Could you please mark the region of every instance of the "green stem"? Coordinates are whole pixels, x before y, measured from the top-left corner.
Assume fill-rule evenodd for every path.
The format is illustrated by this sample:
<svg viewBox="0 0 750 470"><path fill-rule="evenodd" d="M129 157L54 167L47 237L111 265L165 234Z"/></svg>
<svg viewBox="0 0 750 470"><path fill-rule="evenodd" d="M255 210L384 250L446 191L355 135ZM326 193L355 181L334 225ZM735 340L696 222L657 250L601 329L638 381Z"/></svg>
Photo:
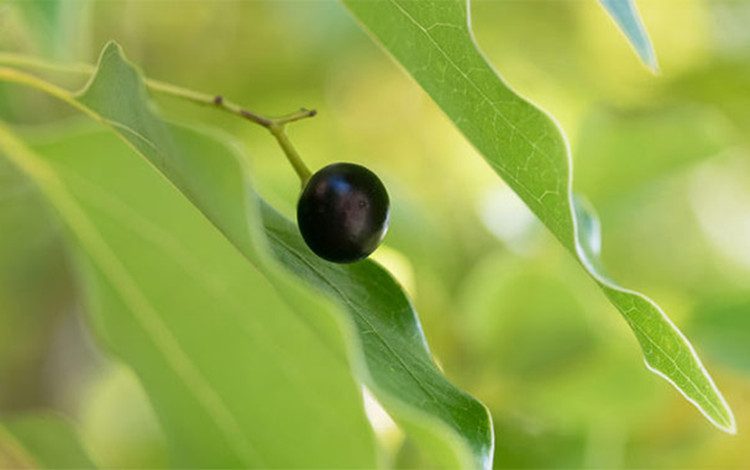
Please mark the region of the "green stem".
<svg viewBox="0 0 750 470"><path fill-rule="evenodd" d="M279 144L282 148L287 158L297 173L301 181L301 185L304 187L311 176L311 173L291 143L291 142L285 132L285 123L283 124L275 124L268 128L276 139Z"/></svg>
<svg viewBox="0 0 750 470"><path fill-rule="evenodd" d="M213 95L199 92L164 82L146 78L145 82L148 88L156 92L190 101L198 104L212 106L235 115L239 116L268 129L278 142L288 160L300 178L303 187L312 174L292 145L285 131L285 127L288 123L315 116L318 112L302 108L295 112L277 117L264 116L246 109L237 104L227 100L220 95ZM95 67L89 64L62 65L50 63L40 59L23 55L6 53L0 53L0 64L58 72L91 76L96 71ZM7 75L13 74L16 82L27 83L33 81L41 83L36 77L28 76L28 80L18 80L23 75L27 75L21 72L13 73L12 69L4 69ZM1 79L5 74L0 74Z"/></svg>

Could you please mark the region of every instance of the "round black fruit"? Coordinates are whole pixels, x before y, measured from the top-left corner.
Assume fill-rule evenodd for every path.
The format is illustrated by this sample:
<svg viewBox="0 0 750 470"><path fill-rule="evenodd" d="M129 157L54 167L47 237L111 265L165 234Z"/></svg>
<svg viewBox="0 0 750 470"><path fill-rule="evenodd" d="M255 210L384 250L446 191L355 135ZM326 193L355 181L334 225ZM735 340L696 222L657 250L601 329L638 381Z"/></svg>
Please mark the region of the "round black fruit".
<svg viewBox="0 0 750 470"><path fill-rule="evenodd" d="M365 258L375 250L384 237L389 225L389 199L386 189L378 177L370 170L360 165L349 163L335 163L321 169L310 178L304 187L297 206L297 220L300 231L307 245L319 256L330 261L340 263L351 263Z"/></svg>

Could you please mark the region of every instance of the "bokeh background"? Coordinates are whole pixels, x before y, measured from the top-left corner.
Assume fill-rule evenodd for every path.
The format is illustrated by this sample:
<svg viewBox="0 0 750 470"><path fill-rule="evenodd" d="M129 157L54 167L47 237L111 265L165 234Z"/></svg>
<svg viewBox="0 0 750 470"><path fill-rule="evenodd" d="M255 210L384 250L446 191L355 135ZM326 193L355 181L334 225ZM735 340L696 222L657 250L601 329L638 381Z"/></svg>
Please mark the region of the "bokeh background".
<svg viewBox="0 0 750 470"><path fill-rule="evenodd" d="M149 77L224 96L263 114L282 114L303 106L318 109L318 117L291 127L290 136L311 168L342 160L363 163L377 172L388 186L393 203L391 231L375 257L390 268L412 296L434 355L452 381L484 402L492 411L496 434L495 467L506 468L748 468L750 462L750 98L750 3L742 0L642 0L638 4L659 56L661 72L656 76L642 66L620 32L596 1L475 1L472 8L475 37L488 58L515 89L556 117L569 138L575 164L574 187L595 205L603 225L603 260L615 279L654 298L690 337L736 414L739 434L731 437L715 429L672 386L645 369L637 343L623 320L569 255L496 176L421 89L358 26L342 5L334 1L71 1L52 18L11 1L0 2L0 50L29 53L56 60L94 63L104 42L114 38ZM0 174L0 413L4 416L45 408L73 418L91 455L105 466L166 466L166 448L145 395L130 372L107 358L88 333L58 228L33 223L8 228L3 220L16 220L25 194L3 185ZM176 120L205 122L233 133L252 154L256 183L262 195L285 214L293 216L299 182L268 132L222 112L159 97L161 110ZM74 111L30 91L0 83L0 116L32 132L81 118ZM419 466L421 458L399 430L376 412L374 422L396 466ZM56 74L54 80L73 89L82 85L81 79Z"/></svg>

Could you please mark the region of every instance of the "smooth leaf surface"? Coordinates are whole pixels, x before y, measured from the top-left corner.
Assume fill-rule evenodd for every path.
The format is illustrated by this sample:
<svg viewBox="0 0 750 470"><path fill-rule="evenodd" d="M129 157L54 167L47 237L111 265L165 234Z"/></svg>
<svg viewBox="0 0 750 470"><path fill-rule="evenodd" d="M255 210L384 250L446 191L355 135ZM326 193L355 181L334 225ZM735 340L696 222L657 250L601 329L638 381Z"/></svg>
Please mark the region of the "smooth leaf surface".
<svg viewBox="0 0 750 470"><path fill-rule="evenodd" d="M34 180L80 247L79 269L90 315L103 344L134 370L147 392L170 443L172 462L178 466L372 467L376 462L372 433L364 414L359 386L352 379L344 345L337 327L324 307L318 306L319 316L309 315L304 322L290 303L316 302L291 289L280 292L263 271L237 255L235 249L186 199L114 135L80 133L37 146L38 157L4 128L0 132L0 150ZM216 157L216 149L200 149Z"/></svg>
<svg viewBox="0 0 750 470"><path fill-rule="evenodd" d="M63 469L68 468L95 468L94 464L89 457L80 442L76 432L69 423L55 416L29 414L0 423L0 441L5 441L0 446L0 450L5 447L9 448L8 454L16 460L15 465L30 465L36 468ZM4 463L0 455L0 464Z"/></svg>
<svg viewBox="0 0 750 470"><path fill-rule="evenodd" d="M302 323L263 275L236 256L235 250L177 192L113 137L98 140L94 134L39 148L72 195L67 198L59 187L49 197L54 201L63 200L62 214L90 257L89 297L97 325L109 346L136 369L174 443L177 464L195 463L237 465L307 465L316 461L321 465L372 466L372 450L357 387L351 383L340 342L309 318L312 326ZM107 159L90 158L106 148ZM285 292L285 297L293 297L295 292Z"/></svg>
<svg viewBox="0 0 750 470"><path fill-rule="evenodd" d="M642 294L622 287L613 282L602 268L599 256L601 245L599 223L592 211L574 203L572 193L572 166L567 142L557 124L547 115L513 92L487 62L474 42L469 26L468 4L463 1L423 1L397 0L377 1L343 0L354 15L419 83L495 170L582 265L629 324L641 345L647 367L668 380L718 428L731 433L737 432L733 414L689 342L656 304Z"/></svg>
<svg viewBox="0 0 750 470"><path fill-rule="evenodd" d="M389 274L376 263L369 261L348 265L337 265L323 261L312 253L302 239L294 224L277 213L267 204L262 204L264 224L273 250L279 260L293 272L343 304L354 320L363 346L369 375L368 385L399 422L424 440L431 441L436 438L455 447L454 455L446 454L436 459L450 467L459 465L488 467L491 463L493 444L490 416L484 406L471 397L452 386L439 371L432 360L417 317L407 297ZM409 409L435 417L435 423L425 422L417 416L411 419ZM472 459L462 456L466 444L471 447ZM438 450L435 444L429 445L434 458Z"/></svg>
<svg viewBox="0 0 750 470"><path fill-rule="evenodd" d="M659 68L657 59L649 36L643 24L639 14L634 0L599 0L599 2L623 32L643 63L653 71L656 72Z"/></svg>
<svg viewBox="0 0 750 470"><path fill-rule="evenodd" d="M468 448L473 448L474 461L488 466L492 452L492 437L489 414L481 404L457 389L444 379L432 361L414 311L400 288L387 273L369 261L348 267L322 263L304 244L289 224L284 225L264 206L264 218L274 224L270 242L282 263L314 286L335 298L347 309L354 322L364 356L364 379L377 397L403 426L422 437L431 453L448 466L471 466ZM149 109L144 87L136 71L122 59L118 47L111 45L103 52L98 73L80 100L114 125L115 129L155 165L210 218L249 260L259 257L252 247L253 225L258 223L248 218L248 204L256 204L256 196L249 184L247 172L237 159L220 159L210 152L185 152L201 144L195 136L182 136L183 145L178 149L180 138L163 130L163 126ZM124 95L137 97L129 102L130 106L122 106L119 97ZM450 449L442 456L443 447Z"/></svg>
<svg viewBox="0 0 750 470"><path fill-rule="evenodd" d="M389 274L373 262L367 261L348 266L339 266L321 261L304 245L293 224L282 218L258 198L250 184L246 161L229 148L204 133L167 124L152 109L141 77L131 64L124 60L118 46L111 44L105 48L96 75L84 92L74 98L60 89L47 90L109 125L203 212L253 265L269 266L267 257L274 256L296 275L343 307L353 325L356 336L353 355L362 379L397 422L422 443L425 450L435 462L448 467L487 467L491 465L493 442L490 416L484 406L449 383L433 363L416 315L407 297ZM309 306L295 302L302 318L318 315L319 304ZM288 287L291 282L269 267L277 286ZM256 213L260 206L266 227L264 234Z"/></svg>
<svg viewBox="0 0 750 470"><path fill-rule="evenodd" d="M322 263L304 244L290 225L284 225L264 206L264 222L274 223L269 240L282 263L319 290L326 292L346 308L356 327L364 358L363 379L400 424L421 437L432 454L447 466L489 465L492 453L492 435L489 414L481 404L456 388L443 378L431 359L417 318L407 298L389 275L370 261L347 267ZM251 241L258 224L248 214L257 197L250 186L246 169L237 158L217 158L215 152L185 151L201 145L197 134L180 136L169 132L151 111L143 84L136 70L122 58L119 47L110 44L103 53L97 74L80 99L82 103L112 124L116 130L172 181L227 237L251 261L260 258ZM121 96L134 97L124 104Z"/></svg>

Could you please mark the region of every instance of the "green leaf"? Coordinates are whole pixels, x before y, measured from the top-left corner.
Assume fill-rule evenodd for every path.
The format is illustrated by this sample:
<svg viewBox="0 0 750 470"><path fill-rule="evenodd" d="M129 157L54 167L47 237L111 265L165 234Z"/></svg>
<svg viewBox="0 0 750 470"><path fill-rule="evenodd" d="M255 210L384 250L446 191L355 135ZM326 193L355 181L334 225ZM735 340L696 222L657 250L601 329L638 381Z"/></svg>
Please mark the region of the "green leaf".
<svg viewBox="0 0 750 470"><path fill-rule="evenodd" d="M0 423L0 442L0 448L7 447L11 450L6 452L14 457L18 462L38 468L62 469L67 468L94 468L95 466L82 446L76 432L69 422L52 415L36 414L30 414Z"/></svg>
<svg viewBox="0 0 750 470"><path fill-rule="evenodd" d="M558 239L577 259L627 321L640 343L647 367L668 380L714 424L726 432L737 432L733 414L689 342L656 304L642 294L619 286L610 279L602 268L599 258L601 244L598 221L590 210L572 201L572 167L567 141L553 119L515 93L502 80L477 48L470 30L467 3L461 0L447 1L421 1L399 0L376 1L344 0L354 15L385 47L429 94L492 167L521 198Z"/></svg>
<svg viewBox="0 0 750 470"><path fill-rule="evenodd" d="M71 52L75 50L76 41L87 31L88 13L90 6L90 0L78 0L74 1L58 0L23 0L10 2L18 11L32 37L36 46L43 55L60 59L72 59Z"/></svg>
<svg viewBox="0 0 750 470"><path fill-rule="evenodd" d="M147 392L168 439L173 463L178 466L372 467L376 462L372 432L364 414L360 388L352 379L339 324L327 305L299 290L270 281L275 275L262 264L250 265L190 203L127 146L110 134L77 133L36 147L41 156L27 148L3 127L0 131L0 149L36 183L80 247L77 263L94 327L107 348L133 369ZM215 158L228 158L225 146L198 149Z"/></svg>
<svg viewBox="0 0 750 470"><path fill-rule="evenodd" d="M432 453L447 466L488 466L491 460L493 439L489 414L479 402L452 386L441 374L431 359L417 317L408 300L394 280L378 266L369 261L348 267L336 266L321 261L305 247L293 225L275 215L263 204L263 216L269 238L261 241L270 243L273 251L282 263L317 289L327 293L345 307L354 324L363 353L362 378L386 408L403 427L420 436ZM217 158L214 152L187 151L202 146L196 135L170 133L149 108L146 90L137 71L123 59L119 47L111 43L102 54L97 74L78 100L109 123L179 188L227 237L251 262L260 256L253 244L255 222L248 214L247 203L254 204L257 196L250 186L247 172L236 158ZM441 456L443 446L450 449Z"/></svg>
<svg viewBox="0 0 750 470"><path fill-rule="evenodd" d="M736 144L738 140L726 118L707 107L679 105L649 109L597 109L586 118L579 132L575 154L578 165L576 169L577 187L598 203L624 197L646 187L670 174L683 170L700 161L714 156Z"/></svg>
<svg viewBox="0 0 750 470"><path fill-rule="evenodd" d="M490 416L484 406L476 400L452 386L436 367L431 357L417 317L408 299L390 275L376 263L369 261L344 266L325 262L312 253L302 239L294 224L277 213L267 204L262 204L264 223L273 251L285 266L321 291L340 301L354 320L364 352L369 375L366 379L368 385L385 407L399 423L424 441L442 441L452 447L454 455L449 453L436 459L447 466L490 467L492 458L493 440ZM439 443L427 444L434 458L439 450ZM428 417L410 417L414 412L430 416L437 422L431 423ZM467 444L473 457L463 456Z"/></svg>
<svg viewBox="0 0 750 470"><path fill-rule="evenodd" d="M230 141L225 135L218 139L196 130L167 124L152 109L141 77L131 64L124 60L118 46L109 43L102 54L97 74L83 93L74 98L62 90L41 82L33 85L63 99L110 126L155 167L201 211L251 263L273 274L272 283L282 292L297 284L274 269L273 256L300 278L320 292L312 306L289 298L304 321L321 316L321 296L335 300L344 310L345 316L354 326L352 356L361 378L396 421L423 444L425 451L438 463L447 467L487 467L491 465L493 439L490 416L484 406L449 383L433 362L416 315L408 299L393 278L375 263L367 261L347 266L334 265L322 261L305 246L293 224L282 218L258 198L251 185L244 158L218 141ZM113 175L96 175L91 181L119 178L106 186L116 183L124 172L117 172ZM78 152L88 156L98 153L93 149ZM259 206L262 214L265 232L260 225Z"/></svg>
<svg viewBox="0 0 750 470"><path fill-rule="evenodd" d="M750 373L750 317L747 313L750 308L750 299L746 294L738 298L723 298L704 302L697 306L690 326L698 344L702 345L711 356L746 373Z"/></svg>
<svg viewBox="0 0 750 470"><path fill-rule="evenodd" d="M60 314L71 305L72 294L59 227L49 215L49 208L32 183L28 181L12 163L0 158L0 248L0 383L0 409L9 410L26 407L38 388L35 384L37 376L29 371L40 370L45 366L54 331L49 325L61 318ZM77 373L68 376L72 382Z"/></svg>
<svg viewBox="0 0 750 470"><path fill-rule="evenodd" d="M146 393L138 379L129 367L116 363L110 363L95 379L87 384L86 399L79 407L77 412L80 434L85 442L90 455L102 468L167 468L170 462L166 440L152 406Z"/></svg>
<svg viewBox="0 0 750 470"><path fill-rule="evenodd" d="M643 63L653 71L657 72L659 68L657 59L651 41L645 28L641 20L634 0L599 0L600 3L620 28L625 35Z"/></svg>

